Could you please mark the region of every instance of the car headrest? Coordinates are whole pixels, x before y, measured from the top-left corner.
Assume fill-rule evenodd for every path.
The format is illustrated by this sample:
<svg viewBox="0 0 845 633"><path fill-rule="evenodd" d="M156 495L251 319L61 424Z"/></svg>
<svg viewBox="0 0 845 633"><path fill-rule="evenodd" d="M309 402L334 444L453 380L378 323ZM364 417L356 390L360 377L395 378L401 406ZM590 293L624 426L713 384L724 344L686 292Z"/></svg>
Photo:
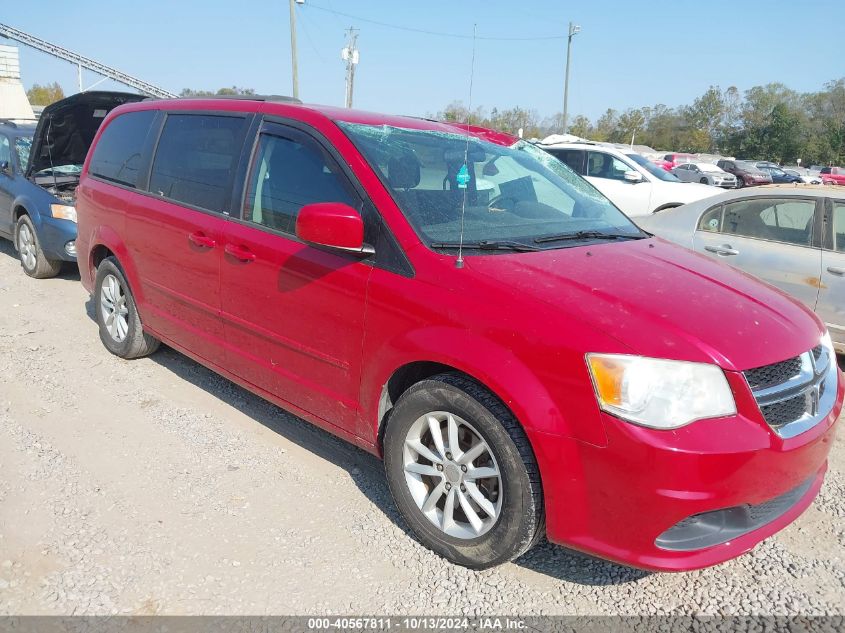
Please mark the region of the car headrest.
<svg viewBox="0 0 845 633"><path fill-rule="evenodd" d="M395 189L409 189L417 186L420 182L421 177L419 160L413 152L408 151L396 156L391 156L388 161L387 168L387 175L390 186Z"/></svg>

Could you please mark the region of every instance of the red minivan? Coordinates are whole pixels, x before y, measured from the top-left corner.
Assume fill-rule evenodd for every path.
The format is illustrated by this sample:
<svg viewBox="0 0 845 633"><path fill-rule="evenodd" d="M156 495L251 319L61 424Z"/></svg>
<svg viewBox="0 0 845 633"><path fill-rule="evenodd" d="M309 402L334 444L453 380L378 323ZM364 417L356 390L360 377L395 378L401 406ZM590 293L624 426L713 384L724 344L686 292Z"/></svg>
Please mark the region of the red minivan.
<svg viewBox="0 0 845 633"><path fill-rule="evenodd" d="M116 109L104 120L84 167L78 192L78 255L82 281L92 295L102 343L124 359L144 356L163 342L255 393L384 458L388 486L407 524L423 543L450 560L477 569L519 557L541 538L624 564L655 570L690 570L739 556L795 519L811 504L822 483L842 401L842 383L829 337L820 321L799 303L746 275L644 233L588 183L551 156L523 140L481 128L253 98L246 100L149 100Z"/></svg>

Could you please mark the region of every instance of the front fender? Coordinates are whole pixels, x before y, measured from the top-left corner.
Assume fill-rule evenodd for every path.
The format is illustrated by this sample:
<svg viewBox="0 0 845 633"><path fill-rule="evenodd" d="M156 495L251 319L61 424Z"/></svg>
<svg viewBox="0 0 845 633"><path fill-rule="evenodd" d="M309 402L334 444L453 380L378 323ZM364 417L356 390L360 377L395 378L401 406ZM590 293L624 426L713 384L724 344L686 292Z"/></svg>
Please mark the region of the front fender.
<svg viewBox="0 0 845 633"><path fill-rule="evenodd" d="M597 415L594 425L591 420L576 420L561 409L560 405L534 371L511 350L467 329L447 326L431 326L410 331L385 344L365 361L362 379L362 414L371 426L373 439L379 436L378 404L384 387L395 371L408 364L421 361L433 362L449 366L470 376L486 387L505 403L528 432L548 434L576 439L600 446L607 444L605 432ZM561 372L569 371L562 362ZM593 398L591 389L588 397Z"/></svg>

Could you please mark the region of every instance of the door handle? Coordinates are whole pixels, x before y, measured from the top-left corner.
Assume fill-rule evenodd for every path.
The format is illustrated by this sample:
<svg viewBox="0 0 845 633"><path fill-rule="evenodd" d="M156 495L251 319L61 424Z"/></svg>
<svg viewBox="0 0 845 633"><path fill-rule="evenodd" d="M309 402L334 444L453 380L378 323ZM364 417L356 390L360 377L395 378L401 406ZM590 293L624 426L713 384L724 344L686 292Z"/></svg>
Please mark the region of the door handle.
<svg viewBox="0 0 845 633"><path fill-rule="evenodd" d="M714 253L718 255L729 256L738 255L739 251L726 244L727 245L718 246L706 245L705 248L706 251Z"/></svg>
<svg viewBox="0 0 845 633"><path fill-rule="evenodd" d="M226 244L224 251L229 255L242 262L248 263L256 260L256 256L248 248L238 245Z"/></svg>
<svg viewBox="0 0 845 633"><path fill-rule="evenodd" d="M212 248L216 247L216 241L206 235L201 231L196 231L198 232L190 233L188 236L189 241L198 246L205 248Z"/></svg>
<svg viewBox="0 0 845 633"><path fill-rule="evenodd" d="M836 267L832 266L828 266L830 267L827 267L827 271L832 274L839 276L845 276L845 268Z"/></svg>

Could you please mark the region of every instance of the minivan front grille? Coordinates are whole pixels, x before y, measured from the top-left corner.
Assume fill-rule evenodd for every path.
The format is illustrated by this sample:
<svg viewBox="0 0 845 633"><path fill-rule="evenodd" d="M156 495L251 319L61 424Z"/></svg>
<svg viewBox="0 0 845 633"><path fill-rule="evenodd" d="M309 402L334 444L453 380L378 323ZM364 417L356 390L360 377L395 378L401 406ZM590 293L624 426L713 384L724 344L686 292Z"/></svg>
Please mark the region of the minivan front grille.
<svg viewBox="0 0 845 633"><path fill-rule="evenodd" d="M762 389L781 384L792 378L800 373L802 361L800 356L773 364L745 371L745 376L752 390Z"/></svg>
<svg viewBox="0 0 845 633"><path fill-rule="evenodd" d="M809 429L826 417L833 407L835 401L838 382L838 369L835 358L830 350L820 345L799 356L765 366L747 370L743 373L767 424L781 437L790 438Z"/></svg>
<svg viewBox="0 0 845 633"><path fill-rule="evenodd" d="M800 394L791 398L769 405L765 405L760 407L762 413L768 424L774 428L779 428L797 419L803 415L807 408L807 394Z"/></svg>

